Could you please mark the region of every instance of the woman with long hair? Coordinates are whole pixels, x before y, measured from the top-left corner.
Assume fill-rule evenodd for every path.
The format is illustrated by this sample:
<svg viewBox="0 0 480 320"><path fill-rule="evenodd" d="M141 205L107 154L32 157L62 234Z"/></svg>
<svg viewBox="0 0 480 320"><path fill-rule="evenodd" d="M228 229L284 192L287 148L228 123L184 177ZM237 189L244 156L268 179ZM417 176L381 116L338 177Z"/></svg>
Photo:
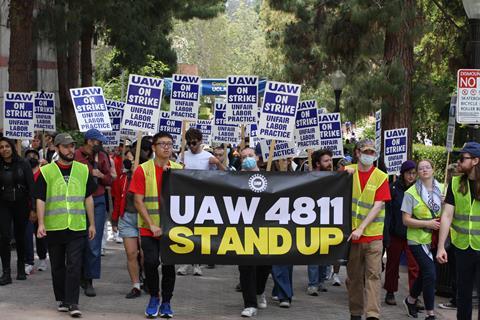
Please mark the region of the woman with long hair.
<svg viewBox="0 0 480 320"><path fill-rule="evenodd" d="M26 280L25 267L25 234L30 211L30 201L33 189L33 174L29 163L20 157L16 151L14 142L6 137L0 137L0 197L1 201L0 212L0 255L2 262L2 269L3 273L0 279L0 285L6 285L12 283L10 262L11 258L10 242L12 237L11 227L13 222L17 254L17 280Z"/></svg>

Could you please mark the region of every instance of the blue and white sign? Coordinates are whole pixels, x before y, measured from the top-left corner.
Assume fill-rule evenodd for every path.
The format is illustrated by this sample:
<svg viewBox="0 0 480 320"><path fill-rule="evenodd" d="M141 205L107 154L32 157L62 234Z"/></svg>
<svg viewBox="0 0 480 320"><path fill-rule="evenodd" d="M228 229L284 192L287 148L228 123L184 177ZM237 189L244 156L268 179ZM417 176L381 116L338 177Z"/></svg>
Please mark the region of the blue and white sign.
<svg viewBox="0 0 480 320"><path fill-rule="evenodd" d="M388 175L395 175L399 174L402 163L407 160L407 155L408 143L407 145L408 129L406 128L400 128L402 129L384 130L384 162L386 166Z"/></svg>
<svg viewBox="0 0 480 320"><path fill-rule="evenodd" d="M198 112L200 104L200 88L201 80L198 76L175 74L174 73L173 78L170 102L170 115L171 119L189 121L196 121L198 117Z"/></svg>
<svg viewBox="0 0 480 320"><path fill-rule="evenodd" d="M111 124L103 93L103 89L100 87L85 87L83 88L74 88L70 89L70 93L73 103L80 132L85 132L91 129L96 129L100 131L111 131Z"/></svg>
<svg viewBox="0 0 480 320"><path fill-rule="evenodd" d="M295 125L296 125L295 134L295 140L299 149L318 149L320 145L320 129L318 119L318 111L317 104L316 100L309 100L305 101L300 101L297 111Z"/></svg>
<svg viewBox="0 0 480 320"><path fill-rule="evenodd" d="M247 132L249 139L249 147L253 148L261 141L258 137L257 132L258 134L258 128L257 124L252 124L247 127L248 129L248 134Z"/></svg>
<svg viewBox="0 0 480 320"><path fill-rule="evenodd" d="M245 125L257 123L258 85L258 76L227 76L227 101L226 120L227 124Z"/></svg>
<svg viewBox="0 0 480 320"><path fill-rule="evenodd" d="M214 123L212 131L212 143L216 143L237 144L240 139L240 131L238 126L226 124L226 101L223 99L215 99L214 112Z"/></svg>
<svg viewBox="0 0 480 320"><path fill-rule="evenodd" d="M195 128L201 131L202 133L202 142L203 144L208 146L211 144L211 140L213 125L213 120L204 120L198 119L195 124Z"/></svg>
<svg viewBox="0 0 480 320"><path fill-rule="evenodd" d="M300 95L301 87L300 85L278 82L268 81L266 87L259 121L258 134L259 138L268 140L270 139L274 139L278 141L293 141L294 139L295 119Z"/></svg>
<svg viewBox="0 0 480 320"><path fill-rule="evenodd" d="M382 131L381 126L381 109L375 112L375 146L377 155L380 155L381 151L381 144L382 140L381 131Z"/></svg>
<svg viewBox="0 0 480 320"><path fill-rule="evenodd" d="M456 123L456 111L457 97L455 94L451 99L450 107L449 112L449 119L447 129L446 148L448 152L452 152L453 151L454 143L455 127Z"/></svg>
<svg viewBox="0 0 480 320"><path fill-rule="evenodd" d="M173 138L173 151L177 151L181 149L182 126L182 121L173 119L172 120L170 116L170 112L166 111L161 111L159 126L159 131L163 131L167 132L171 134Z"/></svg>
<svg viewBox="0 0 480 320"><path fill-rule="evenodd" d="M272 160L284 159L294 157L298 154L297 153L298 149L293 141L280 141L275 143L274 151L273 153ZM272 140L260 140L260 145L264 161L267 161L268 157L269 157L270 147Z"/></svg>
<svg viewBox="0 0 480 320"><path fill-rule="evenodd" d="M55 114L55 94L50 92L32 92L34 95L34 130L41 130L53 132L56 131Z"/></svg>
<svg viewBox="0 0 480 320"><path fill-rule="evenodd" d="M151 133L158 132L158 128L163 89L163 79L130 74L124 116L122 120L122 129L128 129Z"/></svg>
<svg viewBox="0 0 480 320"><path fill-rule="evenodd" d="M107 139L107 142L102 145L109 147L115 147L119 146L120 140L120 136L121 122L123 117L124 109L124 103L122 102L106 99L106 103L112 127L112 131L106 132L103 133Z"/></svg>
<svg viewBox="0 0 480 320"><path fill-rule="evenodd" d="M3 135L8 138L15 139L25 139L29 140L33 139L34 127L34 93L16 92L4 92L4 112Z"/></svg>
<svg viewBox="0 0 480 320"><path fill-rule="evenodd" d="M327 149L331 150L334 158L343 158L344 154L343 151L342 128L340 113L323 113L318 115L320 132L320 149Z"/></svg>

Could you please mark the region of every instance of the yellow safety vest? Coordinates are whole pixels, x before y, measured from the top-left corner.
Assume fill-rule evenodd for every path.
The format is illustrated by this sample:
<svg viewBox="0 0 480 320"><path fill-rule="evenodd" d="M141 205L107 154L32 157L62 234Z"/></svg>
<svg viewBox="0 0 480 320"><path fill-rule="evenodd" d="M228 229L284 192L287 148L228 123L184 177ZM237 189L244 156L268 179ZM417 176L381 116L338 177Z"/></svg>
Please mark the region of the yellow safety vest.
<svg viewBox="0 0 480 320"><path fill-rule="evenodd" d="M143 200L148 213L152 221L155 225L160 226L159 201L158 183L157 185L155 164L153 159L141 164L145 178L145 194ZM143 219L139 213L138 216L138 227L143 228L149 228L149 225ZM183 165L170 161L170 169L183 169Z"/></svg>
<svg viewBox="0 0 480 320"><path fill-rule="evenodd" d="M416 190L415 185L412 185L406 192L413 196L413 197L417 202L416 206L413 208L413 212L412 217L419 220L430 220L433 218L430 210ZM416 228L407 227L407 239L415 242L421 244L431 244L432 240L432 229ZM435 213L435 217L439 217L441 212L440 210L439 212ZM443 184L440 184L440 188L443 193Z"/></svg>
<svg viewBox="0 0 480 320"><path fill-rule="evenodd" d="M451 183L455 204L455 210L451 228L451 236L452 242L457 248L465 250L470 246L473 250L480 250L480 201L477 200L471 201L470 186L468 182L467 183L468 190L466 194L464 195L458 191L460 183L461 177L456 176L452 178L452 185Z"/></svg>
<svg viewBox="0 0 480 320"><path fill-rule="evenodd" d="M47 187L46 194L44 223L46 231L52 231L69 229L75 231L79 231L86 230L86 220L85 197L89 171L86 165L76 161L73 161L68 183L65 180L57 164L53 162L40 168L42 175L46 182Z"/></svg>
<svg viewBox="0 0 480 320"><path fill-rule="evenodd" d="M374 204L376 191L385 181L389 176L377 168L374 168L363 190L361 188L358 171L358 167L355 163L346 167L354 168L355 172L353 176L352 209L352 228L355 229L359 227L362 222L367 216ZM363 233L363 236L375 236L382 235L383 233L385 214L385 207L383 206L377 217L366 227Z"/></svg>

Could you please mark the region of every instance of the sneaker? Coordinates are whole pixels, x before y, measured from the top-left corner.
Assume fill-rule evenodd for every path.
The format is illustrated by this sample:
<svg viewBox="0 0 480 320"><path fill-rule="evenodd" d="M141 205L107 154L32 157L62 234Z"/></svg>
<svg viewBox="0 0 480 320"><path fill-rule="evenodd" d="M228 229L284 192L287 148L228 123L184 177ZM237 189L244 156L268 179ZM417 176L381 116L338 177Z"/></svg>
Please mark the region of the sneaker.
<svg viewBox="0 0 480 320"><path fill-rule="evenodd" d="M31 275L29 274L33 273L34 267L33 265L25 264L25 274L27 275Z"/></svg>
<svg viewBox="0 0 480 320"><path fill-rule="evenodd" d="M187 275L188 271L188 269L189 265L181 265L177 270L177 275L181 275L183 276Z"/></svg>
<svg viewBox="0 0 480 320"><path fill-rule="evenodd" d="M281 300L279 304L280 307L283 308L290 308L291 303L289 302L291 301L285 300Z"/></svg>
<svg viewBox="0 0 480 320"><path fill-rule="evenodd" d="M388 305L396 305L396 302L395 297L393 292L387 292L386 296L385 297L385 303Z"/></svg>
<svg viewBox="0 0 480 320"><path fill-rule="evenodd" d="M335 286L341 286L341 281L337 273L333 273L332 280L333 278L333 282L332 285Z"/></svg>
<svg viewBox="0 0 480 320"><path fill-rule="evenodd" d="M279 301L279 297L277 296L272 296L272 300L275 301Z"/></svg>
<svg viewBox="0 0 480 320"><path fill-rule="evenodd" d="M257 308L251 307L247 307L249 308L245 308L241 313L241 316L244 317L252 317L256 315L257 315Z"/></svg>
<svg viewBox="0 0 480 320"><path fill-rule="evenodd" d="M69 305L63 302L62 302L58 305L57 310L57 311L62 312L68 312L69 310Z"/></svg>
<svg viewBox="0 0 480 320"><path fill-rule="evenodd" d="M194 265L193 268L193 275L198 276L202 276L203 274L203 273L201 269L200 265L196 264L198 265Z"/></svg>
<svg viewBox="0 0 480 320"><path fill-rule="evenodd" d="M454 304L450 302L446 303L442 303L438 304L439 308L449 310L456 310L457 308L458 307Z"/></svg>
<svg viewBox="0 0 480 320"><path fill-rule="evenodd" d="M122 244L123 242L123 237L122 239L119 235L118 237L118 234L115 234L114 239L115 237L115 242L118 244Z"/></svg>
<svg viewBox="0 0 480 320"><path fill-rule="evenodd" d="M86 282L86 285L84 291L85 295L89 297L94 297L96 296L96 292L93 286L92 280L90 279L89 278Z"/></svg>
<svg viewBox="0 0 480 320"><path fill-rule="evenodd" d="M423 312L425 310L425 306L424 305L420 300L421 299L417 299L416 303L416 307L418 312Z"/></svg>
<svg viewBox="0 0 480 320"><path fill-rule="evenodd" d="M46 259L40 259L39 262L37 269L39 271L46 271L48 269L48 265Z"/></svg>
<svg viewBox="0 0 480 320"><path fill-rule="evenodd" d="M427 320L436 320L436 319L435 315L429 315L424 319Z"/></svg>
<svg viewBox="0 0 480 320"><path fill-rule="evenodd" d="M124 297L127 299L133 299L141 296L141 290L140 290L136 288L132 288L130 292Z"/></svg>
<svg viewBox="0 0 480 320"><path fill-rule="evenodd" d="M159 311L160 303L159 297L151 296L145 312L146 317L150 318L154 318L158 316Z"/></svg>
<svg viewBox="0 0 480 320"><path fill-rule="evenodd" d="M405 298L403 301L403 303L407 312L407 314L409 317L418 318L418 311L416 305L416 303L412 303L412 304L408 302L408 298Z"/></svg>
<svg viewBox="0 0 480 320"><path fill-rule="evenodd" d="M320 283L318 287L318 291L321 292L327 292L328 290L325 285L324 283Z"/></svg>
<svg viewBox="0 0 480 320"><path fill-rule="evenodd" d="M77 305L73 304L71 305L70 305L68 310L70 314L70 316L74 318L78 318L82 316L82 314Z"/></svg>
<svg viewBox="0 0 480 320"><path fill-rule="evenodd" d="M258 307L258 309L263 309L267 308L267 302L266 298L265 293L260 294L262 295L257 295Z"/></svg>
<svg viewBox="0 0 480 320"><path fill-rule="evenodd" d="M173 311L169 302L165 302L160 305L160 317L165 318L172 318L173 316Z"/></svg>
<svg viewBox="0 0 480 320"><path fill-rule="evenodd" d="M309 286L307 289L307 294L311 296L318 296L318 288L314 286Z"/></svg>
<svg viewBox="0 0 480 320"><path fill-rule="evenodd" d="M351 315L350 318L350 320L360 320L363 318L361 316Z"/></svg>
<svg viewBox="0 0 480 320"><path fill-rule="evenodd" d="M105 256L106 252L105 253L105 248L101 248L101 256Z"/></svg>

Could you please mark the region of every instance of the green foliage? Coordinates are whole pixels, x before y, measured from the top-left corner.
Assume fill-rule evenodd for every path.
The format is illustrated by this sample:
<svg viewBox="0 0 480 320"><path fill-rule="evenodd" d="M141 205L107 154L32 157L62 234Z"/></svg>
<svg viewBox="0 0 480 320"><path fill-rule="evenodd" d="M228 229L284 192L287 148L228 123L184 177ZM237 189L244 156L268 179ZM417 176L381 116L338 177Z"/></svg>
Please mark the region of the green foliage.
<svg viewBox="0 0 480 320"><path fill-rule="evenodd" d="M434 165L435 171L435 177L439 182L443 183L445 175L445 171L447 156L447 152L445 147L439 146L427 146L420 144L413 144L413 159L417 162L421 160L427 159L432 161Z"/></svg>

